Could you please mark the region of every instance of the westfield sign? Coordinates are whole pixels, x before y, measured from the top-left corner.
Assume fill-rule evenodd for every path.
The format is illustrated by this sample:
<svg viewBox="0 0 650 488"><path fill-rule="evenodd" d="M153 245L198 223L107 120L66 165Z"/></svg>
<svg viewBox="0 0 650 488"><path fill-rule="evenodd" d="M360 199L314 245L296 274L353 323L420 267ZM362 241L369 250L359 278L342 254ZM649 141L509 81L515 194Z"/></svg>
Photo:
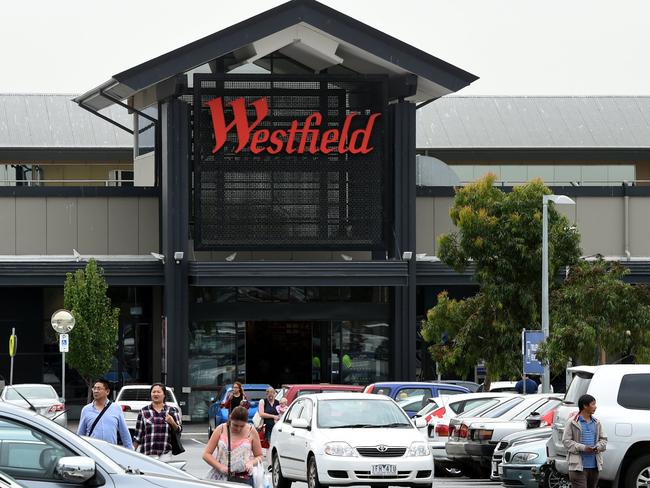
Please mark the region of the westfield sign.
<svg viewBox="0 0 650 488"><path fill-rule="evenodd" d="M357 113L351 113L346 116L341 129L334 128L321 131L320 126L324 120L322 114L315 112L307 116L302 123L296 120L291 121L290 128L273 130L257 128L269 114L268 99L263 97L250 103L256 115L251 123L248 118L245 98L238 98L229 102L233 115L232 121L227 124L222 97L205 102L211 112L215 141L215 145L212 151L213 155L221 149L227 141L227 134L234 130L237 135L236 154L248 147L253 154L267 153L273 155L283 152L287 154L321 153L326 154L335 153L367 154L373 151L374 147L369 147L370 139L375 121L382 114L376 113L369 116L365 127L351 131L352 122Z"/></svg>

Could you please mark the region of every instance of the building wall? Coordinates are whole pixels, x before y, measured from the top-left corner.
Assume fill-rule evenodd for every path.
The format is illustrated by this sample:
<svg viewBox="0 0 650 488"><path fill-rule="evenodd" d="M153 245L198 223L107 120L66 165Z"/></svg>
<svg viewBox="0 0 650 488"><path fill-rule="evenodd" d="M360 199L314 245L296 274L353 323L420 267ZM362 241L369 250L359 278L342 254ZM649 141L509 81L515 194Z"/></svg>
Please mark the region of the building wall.
<svg viewBox="0 0 650 488"><path fill-rule="evenodd" d="M159 230L158 199L149 197L70 197L0 197L0 255L71 255L74 248L82 254L120 255L129 254L147 254L152 251L159 251Z"/></svg>
<svg viewBox="0 0 650 488"><path fill-rule="evenodd" d="M557 206L558 210L569 218L570 222L577 226L582 238L581 243L583 255L601 254L607 256L625 256L625 234L626 230L625 201L624 197L575 197L576 206ZM437 251L436 240L440 235L455 230L448 213L453 200L451 197L417 197L417 233L416 238L417 252L435 255ZM629 197L628 227L629 231L629 251L632 257L650 257L650 229L647 224L647 216L650 212L650 197Z"/></svg>

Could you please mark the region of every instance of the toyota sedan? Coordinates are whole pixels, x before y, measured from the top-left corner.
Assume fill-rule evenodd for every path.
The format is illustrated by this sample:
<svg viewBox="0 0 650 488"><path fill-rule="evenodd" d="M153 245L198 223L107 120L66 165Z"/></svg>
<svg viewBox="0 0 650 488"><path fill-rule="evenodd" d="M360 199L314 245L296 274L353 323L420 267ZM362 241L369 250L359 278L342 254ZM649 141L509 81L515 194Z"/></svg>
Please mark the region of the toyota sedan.
<svg viewBox="0 0 650 488"><path fill-rule="evenodd" d="M309 488L317 488L330 485L352 485L430 487L433 481L433 460L426 440L402 409L391 399L383 395L355 393L328 393L301 396L295 401L274 427L271 440L273 488L288 488L291 481L306 481ZM426 422L422 419L416 419L415 424L421 428Z"/></svg>

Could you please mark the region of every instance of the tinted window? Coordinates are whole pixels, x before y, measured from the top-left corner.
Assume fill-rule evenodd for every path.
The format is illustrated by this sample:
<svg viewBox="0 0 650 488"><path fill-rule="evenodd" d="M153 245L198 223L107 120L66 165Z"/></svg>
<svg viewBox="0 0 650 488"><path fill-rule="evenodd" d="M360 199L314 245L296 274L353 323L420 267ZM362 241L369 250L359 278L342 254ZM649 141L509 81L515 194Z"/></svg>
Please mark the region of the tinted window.
<svg viewBox="0 0 650 488"><path fill-rule="evenodd" d="M391 389L388 387L381 387L383 388L378 388L373 391L372 393L383 395L390 395Z"/></svg>
<svg viewBox="0 0 650 488"><path fill-rule="evenodd" d="M620 387L617 400L620 405L629 409L635 409L650 410L650 374L629 374L623 376Z"/></svg>
<svg viewBox="0 0 650 488"><path fill-rule="evenodd" d="M469 400L461 402L457 402L450 404L450 408L456 413L462 413L474 409L493 400L491 399L476 399L474 400Z"/></svg>
<svg viewBox="0 0 650 488"><path fill-rule="evenodd" d="M261 399L265 398L266 394L266 390L245 390L246 397L247 397L249 401L258 401Z"/></svg>
<svg viewBox="0 0 650 488"><path fill-rule="evenodd" d="M300 419L301 418L306 420L311 424L313 405L311 400L307 400L304 402L304 406L300 415Z"/></svg>
<svg viewBox="0 0 650 488"><path fill-rule="evenodd" d="M564 400L564 404L573 404L577 405L578 400L582 395L586 394L590 383L593 376L594 375L590 373L580 372L575 374L570 384Z"/></svg>
<svg viewBox="0 0 650 488"><path fill-rule="evenodd" d="M561 402L561 400L555 399L550 399L535 404L529 408L525 409L514 417L513 416L513 420L524 420L529 415L533 412L535 412L542 416L558 406Z"/></svg>
<svg viewBox="0 0 650 488"><path fill-rule="evenodd" d="M295 401L290 408L288 413L286 414L284 422L290 424L292 420L299 418L302 411L304 405L304 401Z"/></svg>
<svg viewBox="0 0 650 488"><path fill-rule="evenodd" d="M450 389L439 388L437 389L438 393L438 396L445 395L455 395L463 393L467 393L465 392L460 390Z"/></svg>

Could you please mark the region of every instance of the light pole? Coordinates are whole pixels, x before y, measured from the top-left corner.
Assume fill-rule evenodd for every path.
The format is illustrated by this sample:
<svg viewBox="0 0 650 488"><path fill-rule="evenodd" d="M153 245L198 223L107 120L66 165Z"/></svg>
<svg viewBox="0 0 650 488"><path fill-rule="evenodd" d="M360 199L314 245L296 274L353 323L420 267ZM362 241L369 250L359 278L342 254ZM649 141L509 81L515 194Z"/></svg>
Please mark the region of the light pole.
<svg viewBox="0 0 650 488"><path fill-rule="evenodd" d="M556 204L560 204L575 205L575 201L564 195L543 195L543 225L542 248L542 330L545 342L549 337L549 297L548 268L548 202L551 201ZM547 362L544 366L544 371L542 385L542 393L550 393L550 368Z"/></svg>

